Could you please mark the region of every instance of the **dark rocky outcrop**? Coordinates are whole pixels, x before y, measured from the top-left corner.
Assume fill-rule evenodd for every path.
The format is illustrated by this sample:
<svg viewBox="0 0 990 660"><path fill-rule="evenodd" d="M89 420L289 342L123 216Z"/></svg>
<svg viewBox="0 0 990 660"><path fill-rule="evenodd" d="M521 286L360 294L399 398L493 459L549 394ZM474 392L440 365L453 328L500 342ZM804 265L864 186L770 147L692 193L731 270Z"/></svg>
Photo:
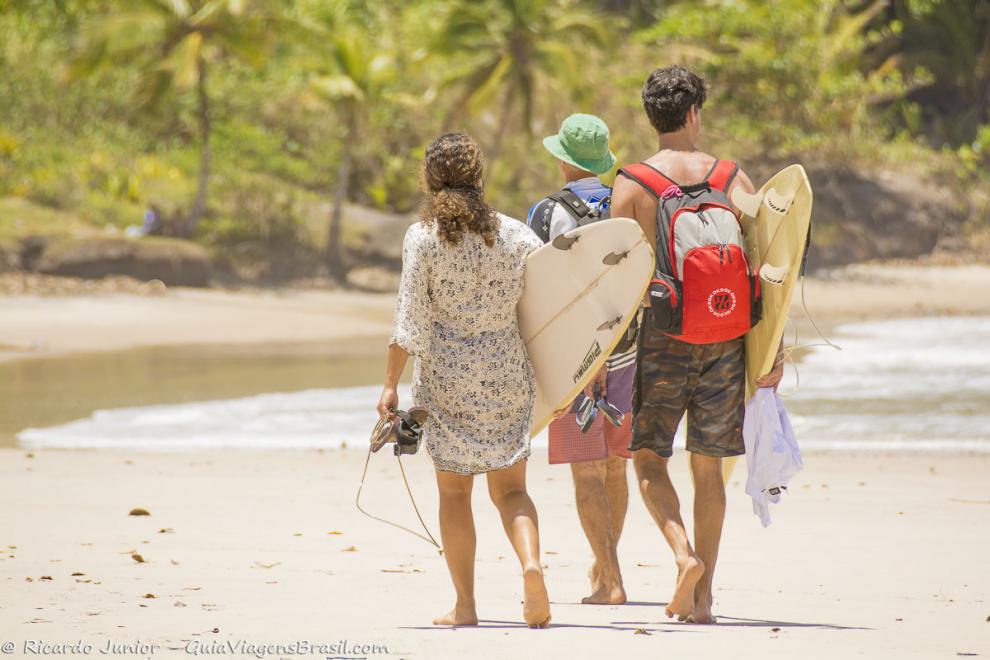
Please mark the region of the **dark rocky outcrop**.
<svg viewBox="0 0 990 660"><path fill-rule="evenodd" d="M951 192L920 179L884 172L869 176L861 172L832 168L825 169L809 168L808 175L814 194L814 208L812 217L813 245L809 258L809 269L879 259L912 258L931 253L941 236L956 229L964 223L970 212L966 201L954 198Z"/></svg>
<svg viewBox="0 0 990 660"><path fill-rule="evenodd" d="M160 280L169 286L189 286L200 287L209 285L212 268L209 254L203 247L187 241L162 238L89 238L72 241L48 241L38 251L26 246L21 255L21 265L23 269L45 274L85 278L101 278L113 275L124 275L141 280Z"/></svg>

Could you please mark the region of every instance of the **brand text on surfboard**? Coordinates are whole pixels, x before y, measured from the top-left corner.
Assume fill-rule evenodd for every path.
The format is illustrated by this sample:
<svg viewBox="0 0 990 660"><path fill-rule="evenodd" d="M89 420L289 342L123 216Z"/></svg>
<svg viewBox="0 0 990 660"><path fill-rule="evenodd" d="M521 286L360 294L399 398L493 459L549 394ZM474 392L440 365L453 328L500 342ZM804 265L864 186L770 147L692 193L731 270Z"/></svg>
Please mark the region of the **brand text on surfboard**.
<svg viewBox="0 0 990 660"><path fill-rule="evenodd" d="M602 353L599 342L596 340L584 358L579 368L573 378L573 382L577 383L583 376L594 362Z"/></svg>

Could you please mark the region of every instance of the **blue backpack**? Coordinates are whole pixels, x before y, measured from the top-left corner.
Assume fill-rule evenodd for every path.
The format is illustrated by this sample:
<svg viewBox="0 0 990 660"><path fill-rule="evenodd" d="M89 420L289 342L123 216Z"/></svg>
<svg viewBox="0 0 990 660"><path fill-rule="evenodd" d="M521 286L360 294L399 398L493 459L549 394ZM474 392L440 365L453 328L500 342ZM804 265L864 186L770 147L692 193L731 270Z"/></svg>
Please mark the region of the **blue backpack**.
<svg viewBox="0 0 990 660"><path fill-rule="evenodd" d="M528 217L527 223L541 239L546 244L550 239L550 224L552 219L554 207L559 204L567 211L576 222L578 227L609 218L610 214L611 188L601 186L606 193L604 197L599 198L593 195L584 198L570 189L565 188L548 196L532 207Z"/></svg>

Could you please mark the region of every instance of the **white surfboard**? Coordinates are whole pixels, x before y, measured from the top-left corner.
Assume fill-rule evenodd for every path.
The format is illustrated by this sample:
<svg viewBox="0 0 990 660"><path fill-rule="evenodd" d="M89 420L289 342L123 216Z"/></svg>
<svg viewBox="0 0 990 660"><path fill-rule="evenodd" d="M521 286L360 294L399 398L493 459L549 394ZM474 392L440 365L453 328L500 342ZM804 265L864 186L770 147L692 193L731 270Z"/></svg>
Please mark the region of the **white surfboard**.
<svg viewBox="0 0 990 660"><path fill-rule="evenodd" d="M550 422L555 411L569 404L599 370L634 318L655 268L654 254L637 222L626 218L615 218L581 227L566 233L530 254L526 263L523 295L517 307L520 331L535 372L537 387L532 435L536 434Z"/></svg>

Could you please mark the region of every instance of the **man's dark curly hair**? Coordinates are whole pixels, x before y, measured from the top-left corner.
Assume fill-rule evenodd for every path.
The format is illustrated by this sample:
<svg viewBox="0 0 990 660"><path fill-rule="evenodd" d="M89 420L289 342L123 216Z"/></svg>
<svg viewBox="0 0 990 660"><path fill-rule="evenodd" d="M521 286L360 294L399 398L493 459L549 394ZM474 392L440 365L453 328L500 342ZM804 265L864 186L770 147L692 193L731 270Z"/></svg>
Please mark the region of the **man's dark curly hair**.
<svg viewBox="0 0 990 660"><path fill-rule="evenodd" d="M658 133L668 133L676 131L685 126L690 108L694 106L700 110L707 97L707 84L702 78L682 66L672 65L654 70L647 79L642 90L643 105L651 124Z"/></svg>

